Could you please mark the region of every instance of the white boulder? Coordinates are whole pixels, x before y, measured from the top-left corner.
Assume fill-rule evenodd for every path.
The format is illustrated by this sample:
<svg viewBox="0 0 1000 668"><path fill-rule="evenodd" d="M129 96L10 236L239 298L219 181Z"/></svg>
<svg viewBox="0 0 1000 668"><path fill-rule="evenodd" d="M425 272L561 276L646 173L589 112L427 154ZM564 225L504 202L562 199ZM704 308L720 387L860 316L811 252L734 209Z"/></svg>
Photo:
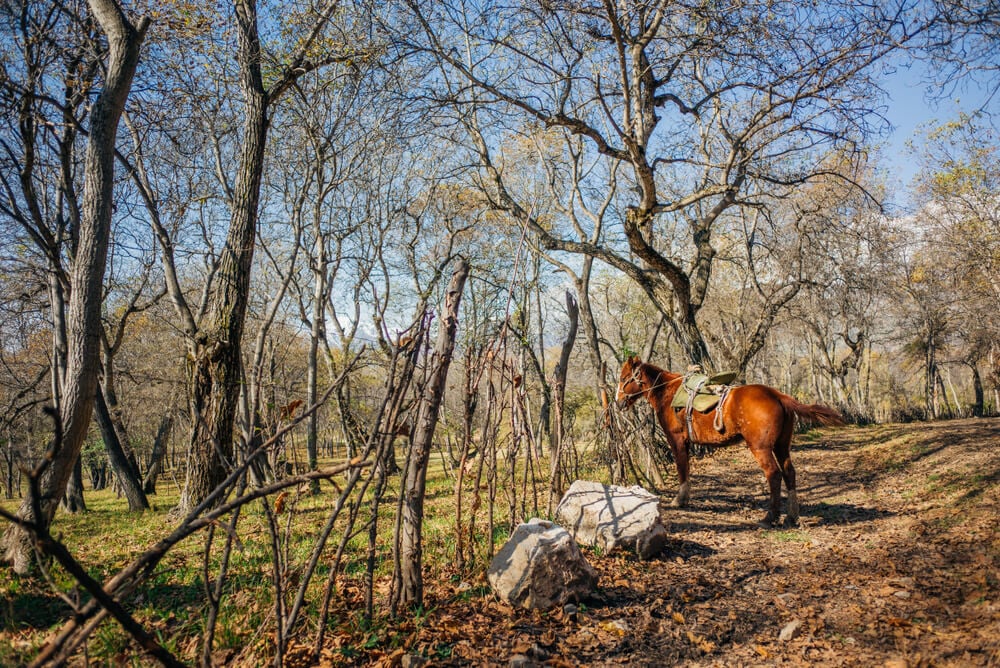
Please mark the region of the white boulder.
<svg viewBox="0 0 1000 668"><path fill-rule="evenodd" d="M643 559L652 558L661 552L667 541L667 531L660 517L658 497L639 486L624 487L579 480L573 483L556 508L555 519L570 532L580 545L595 546L608 552L618 546L635 551Z"/></svg>
<svg viewBox="0 0 1000 668"><path fill-rule="evenodd" d="M551 522L535 518L518 526L509 539L494 557L488 569L487 576L491 586L502 599L514 607L548 609L584 599L596 589L598 577L596 572L585 559L579 548L565 529Z"/></svg>

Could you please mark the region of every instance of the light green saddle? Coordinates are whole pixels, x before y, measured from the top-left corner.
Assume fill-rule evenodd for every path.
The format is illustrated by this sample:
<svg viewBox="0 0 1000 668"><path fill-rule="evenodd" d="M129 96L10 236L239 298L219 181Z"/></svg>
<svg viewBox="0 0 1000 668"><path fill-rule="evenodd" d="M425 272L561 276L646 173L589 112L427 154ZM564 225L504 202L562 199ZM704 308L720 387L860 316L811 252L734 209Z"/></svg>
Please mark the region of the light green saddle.
<svg viewBox="0 0 1000 668"><path fill-rule="evenodd" d="M735 371L709 375L701 373L692 373L684 377L680 386L675 394L670 406L675 409L687 408L690 395L694 393L693 408L700 412L706 412L718 405L723 387L728 385L738 376Z"/></svg>

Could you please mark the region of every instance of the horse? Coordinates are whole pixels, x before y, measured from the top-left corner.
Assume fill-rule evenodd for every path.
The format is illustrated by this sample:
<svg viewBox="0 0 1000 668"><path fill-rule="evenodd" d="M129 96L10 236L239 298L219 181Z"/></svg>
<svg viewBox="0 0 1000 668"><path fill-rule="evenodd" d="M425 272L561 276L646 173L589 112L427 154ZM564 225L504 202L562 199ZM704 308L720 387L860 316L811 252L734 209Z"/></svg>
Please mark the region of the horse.
<svg viewBox="0 0 1000 668"><path fill-rule="evenodd" d="M676 410L670 407L673 398L684 379L683 375L670 372L634 357L627 358L622 367L615 400L621 408L627 409L642 397L647 399L665 433L674 457L680 484L678 492L671 505L675 507L686 507L690 497L689 464L689 441L709 445L727 445L743 439L761 468L770 488L770 504L768 513L758 524L769 529L777 524L780 514L781 485L783 480L787 489L786 527L798 525L799 509L796 487L796 473L790 457L790 446L796 416L810 422L831 426L842 426L846 423L838 411L820 404L807 405L769 386L756 384L733 386L722 402L706 413L694 410L689 423L685 409ZM721 410L721 430L717 430L715 412Z"/></svg>

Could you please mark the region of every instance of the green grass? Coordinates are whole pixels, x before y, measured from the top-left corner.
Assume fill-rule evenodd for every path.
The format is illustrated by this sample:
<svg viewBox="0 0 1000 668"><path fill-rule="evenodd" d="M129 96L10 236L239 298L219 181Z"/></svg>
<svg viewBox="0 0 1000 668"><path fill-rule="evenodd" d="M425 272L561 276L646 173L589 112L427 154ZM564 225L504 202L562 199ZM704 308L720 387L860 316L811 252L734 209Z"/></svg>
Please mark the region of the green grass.
<svg viewBox="0 0 1000 668"><path fill-rule="evenodd" d="M215 633L214 649L241 652L241 660L268 662L273 653L274 612L273 563L266 517L258 500L244 507L235 534L236 538ZM86 491L87 512L72 515L59 512L51 529L98 582L112 576L177 526L167 515L178 501L178 488L163 480L159 494L150 498L154 509L141 513L127 513L127 504L110 490ZM207 614L205 599L205 530L173 547L150 576L124 603L135 618L185 661L195 661ZM0 665L14 665L35 652L43 639L69 619L70 609L43 579L15 576L6 569L0 569ZM367 566L368 530L362 526L370 513L370 503L364 504L342 559L329 625L354 638L340 649L345 656L354 656L373 647L398 647L406 637L390 631L384 622L364 623L360 598ZM423 559L426 583L444 582L455 573L455 538L454 479L448 477L439 456L431 459L425 504ZM320 496L288 494L285 513L277 517L283 542L288 518L292 518L291 530L280 550L287 556L286 588L289 603L299 584L295 574L304 565L338 495L332 486L324 483ZM393 476L379 510L374 597L380 614L392 570L391 539L400 479ZM462 578L471 582L485 569L485 560L509 535L506 497L498 493L492 535L485 514L487 491L484 487L472 545L476 559ZM87 649L90 659L99 664L118 664L138 655L133 642L116 622L106 621L93 635ZM308 590L303 629L311 635L336 550L342 538L347 512L345 507L326 546ZM219 525L208 560L208 578L216 578L226 537L225 522ZM69 575L53 565L52 579L60 593L85 600ZM478 584L459 594L467 600L488 594L488 588ZM468 479L462 520L468 525L472 500ZM30 646L19 646L16 659L7 649L15 639L29 638ZM450 656L451 645L434 647L432 659ZM4 501L3 507L16 511L18 501ZM548 498L540 494L540 507Z"/></svg>
<svg viewBox="0 0 1000 668"><path fill-rule="evenodd" d="M811 541L810 535L800 530L792 530L773 530L766 532L766 533L769 538L778 542L790 542L807 543Z"/></svg>

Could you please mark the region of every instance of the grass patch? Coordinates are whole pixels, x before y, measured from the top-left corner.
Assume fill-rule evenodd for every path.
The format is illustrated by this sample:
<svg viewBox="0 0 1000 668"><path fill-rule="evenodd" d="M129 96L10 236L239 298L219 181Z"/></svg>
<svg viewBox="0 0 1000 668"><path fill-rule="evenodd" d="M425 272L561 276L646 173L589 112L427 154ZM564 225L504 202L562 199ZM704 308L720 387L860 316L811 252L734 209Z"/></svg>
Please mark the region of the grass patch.
<svg viewBox="0 0 1000 668"><path fill-rule="evenodd" d="M806 543L811 542L811 536L800 530L791 529L789 530L771 530L767 532L768 537L776 542L795 543Z"/></svg>
<svg viewBox="0 0 1000 668"><path fill-rule="evenodd" d="M214 651L228 651L242 663L269 664L274 652L274 558L266 513L260 501L245 506L233 535L233 547L215 633ZM205 579L215 582L227 536L228 518L218 525L206 565L206 531L200 531L171 550L148 579L125 602L132 615L184 661L195 662L208 613ZM150 498L155 508L142 513L127 513L127 503L109 490L86 490L87 511L73 515L58 513L52 529L93 578L103 582L177 527L168 514L178 501L178 489L161 483L161 493ZM423 533L424 586L445 585L450 596L465 600L479 599L489 594L489 587L477 581L475 574L484 571L487 559L510 534L508 490L499 483L492 527L486 516L488 488L482 487L473 537L465 537L468 572L459 578L476 583L458 594L446 583L456 572L454 480L441 458L433 457L428 474ZM393 630L383 618L364 624L364 577L367 569L369 533L365 523L371 514L370 487L354 531L345 545L327 627L344 638L341 651L344 658L356 658L375 647L399 647L408 637ZM70 608L41 578L22 578L0 568L0 665L18 665L26 655L10 658L5 651L17 638L20 651L30 657L45 637L69 618ZM299 576L336 501L339 489L325 483L319 496L308 494L305 488L289 491L284 513L277 517L281 539L279 559L287 607L299 588ZM393 476L379 508L374 572L376 615L383 615L392 571L391 539L401 478ZM307 588L301 629L315 627L335 554L343 537L348 513L345 508L337 522ZM96 664L130 665L128 657L141 656L130 637L114 621L106 621L92 636L86 652ZM51 576L61 593L84 602L72 578L55 565ZM472 480L465 479L463 525L467 529L473 503ZM445 659L452 653L452 644L439 644L427 649L432 658ZM514 512L533 512L533 499L518 500ZM419 628L429 609L417 615L413 623ZM16 510L17 500L2 502L5 508ZM522 471L514 477L520 489ZM274 498L265 500L273 509Z"/></svg>

